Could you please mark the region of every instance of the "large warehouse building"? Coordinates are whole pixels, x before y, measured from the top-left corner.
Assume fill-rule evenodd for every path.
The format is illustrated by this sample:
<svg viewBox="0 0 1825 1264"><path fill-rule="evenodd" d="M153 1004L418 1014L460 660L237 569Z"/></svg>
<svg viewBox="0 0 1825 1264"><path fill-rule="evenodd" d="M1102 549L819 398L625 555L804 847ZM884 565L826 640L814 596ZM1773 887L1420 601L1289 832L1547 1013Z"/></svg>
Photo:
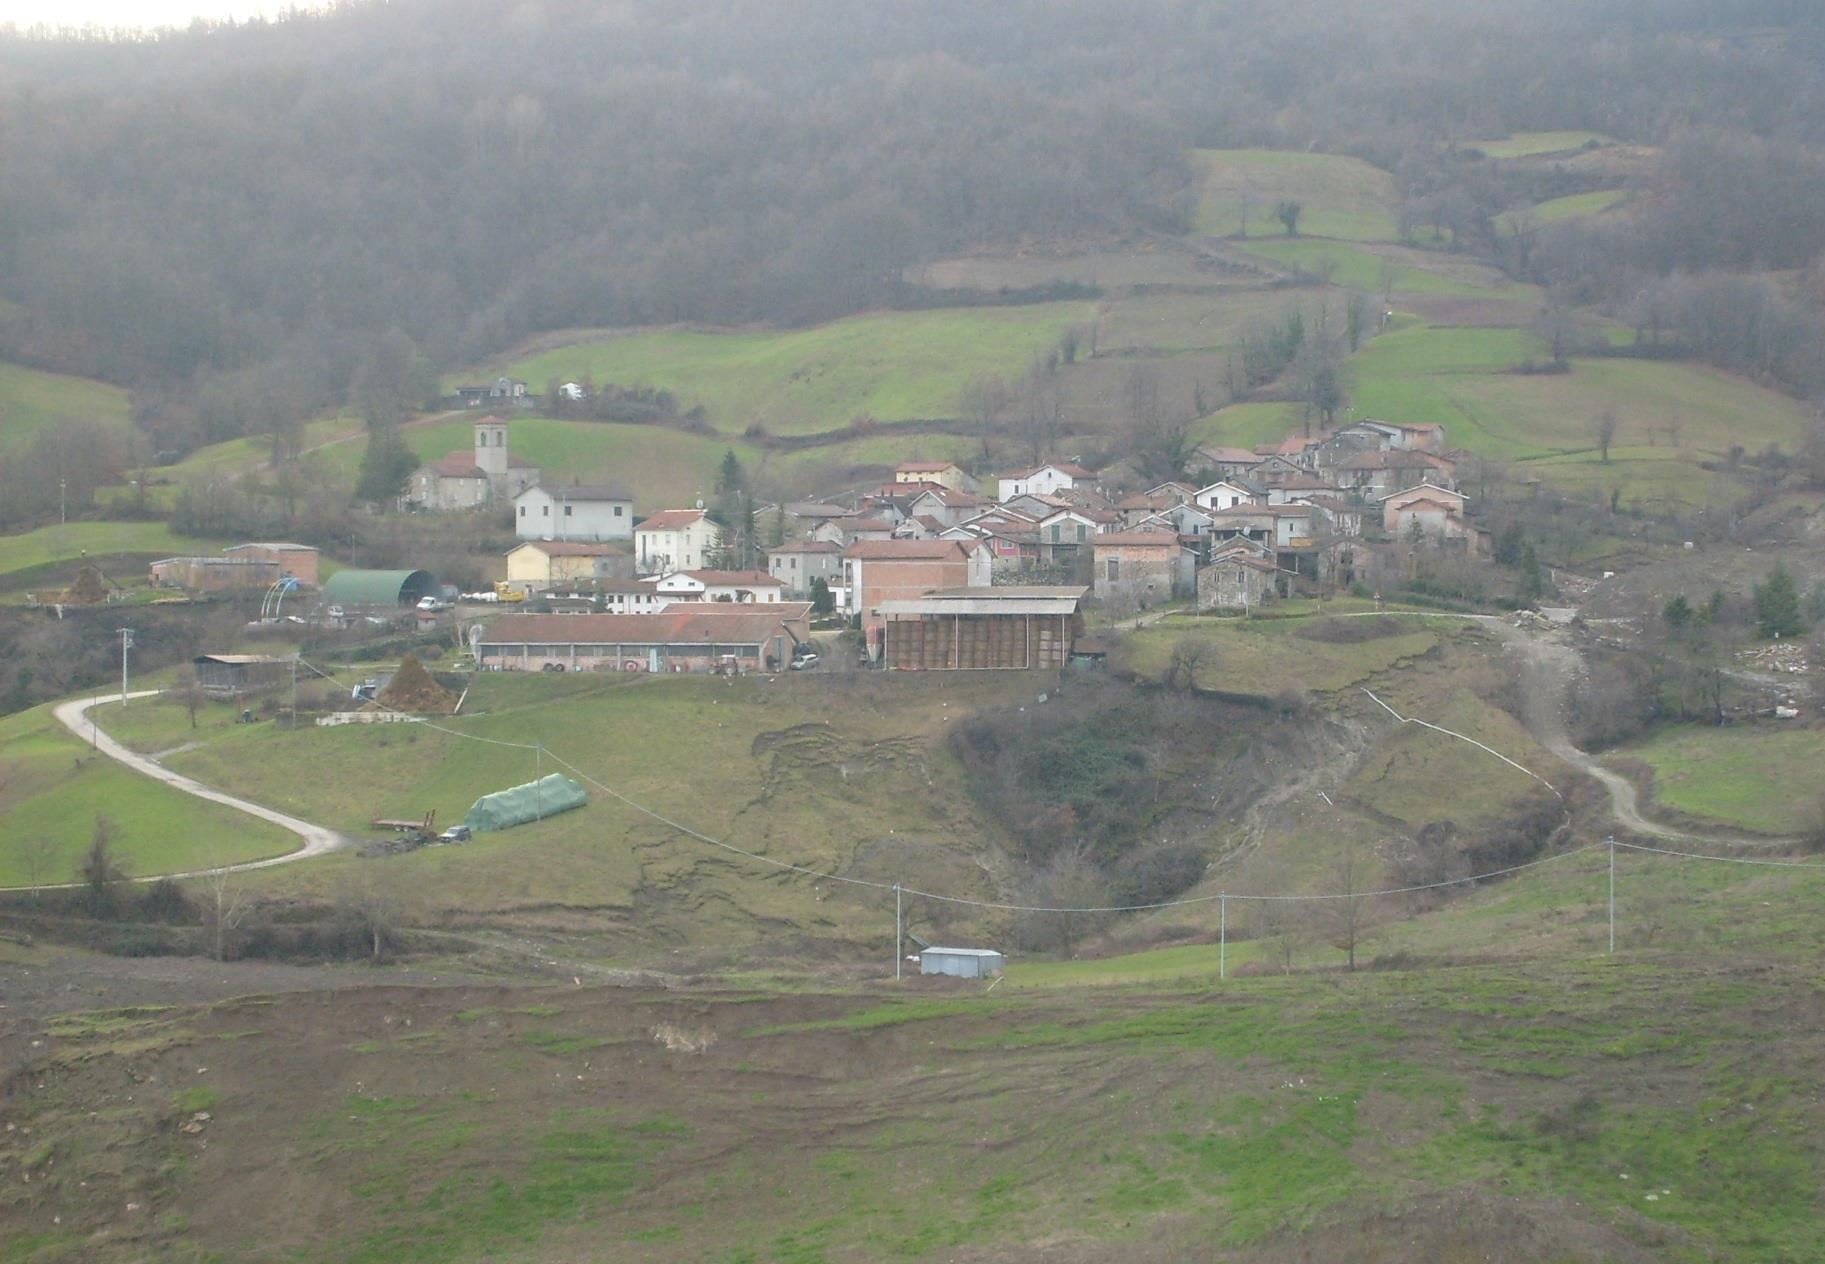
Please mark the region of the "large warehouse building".
<svg viewBox="0 0 1825 1264"><path fill-rule="evenodd" d="M644 672L779 671L790 663L793 646L809 638L810 603L752 604L681 602L655 614L509 615L495 619L483 632L477 651L478 666L486 670L539 670Z"/></svg>
<svg viewBox="0 0 1825 1264"><path fill-rule="evenodd" d="M1008 587L960 587L932 592L916 598L883 601L877 609L886 623L880 630L884 666L908 670L1010 670L1064 667L1082 627L1081 606L1087 591L1084 587Z"/></svg>

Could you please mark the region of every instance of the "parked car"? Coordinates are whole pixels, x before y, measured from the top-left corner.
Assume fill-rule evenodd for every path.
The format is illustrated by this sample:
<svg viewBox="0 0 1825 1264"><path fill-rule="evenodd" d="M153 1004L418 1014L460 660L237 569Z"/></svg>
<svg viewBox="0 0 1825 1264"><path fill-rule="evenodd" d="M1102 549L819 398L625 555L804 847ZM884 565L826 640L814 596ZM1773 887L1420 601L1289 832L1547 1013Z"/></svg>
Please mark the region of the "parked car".
<svg viewBox="0 0 1825 1264"><path fill-rule="evenodd" d="M419 600L416 607L419 611L436 612L449 609L450 603L434 595L427 595Z"/></svg>
<svg viewBox="0 0 1825 1264"><path fill-rule="evenodd" d="M491 590L463 594L463 600L471 602L493 604L499 601L499 595Z"/></svg>
<svg viewBox="0 0 1825 1264"><path fill-rule="evenodd" d="M816 667L821 660L819 655L814 652L808 652L801 655L795 656L789 665L791 671L805 670Z"/></svg>
<svg viewBox="0 0 1825 1264"><path fill-rule="evenodd" d="M456 825L442 832L438 837L440 842L449 843L465 842L470 840L472 836L470 828L465 825Z"/></svg>

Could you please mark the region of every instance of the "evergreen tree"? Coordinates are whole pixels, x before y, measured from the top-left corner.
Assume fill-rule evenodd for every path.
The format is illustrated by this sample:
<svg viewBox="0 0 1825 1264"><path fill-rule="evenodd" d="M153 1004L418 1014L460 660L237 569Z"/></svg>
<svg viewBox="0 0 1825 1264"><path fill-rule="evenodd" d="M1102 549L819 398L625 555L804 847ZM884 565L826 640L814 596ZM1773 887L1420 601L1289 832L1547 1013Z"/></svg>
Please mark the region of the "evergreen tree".
<svg viewBox="0 0 1825 1264"><path fill-rule="evenodd" d="M722 460L715 489L717 497L727 497L745 488L745 473L738 457L731 448L726 450Z"/></svg>
<svg viewBox="0 0 1825 1264"><path fill-rule="evenodd" d="M1758 629L1765 638L1793 637L1804 632L1805 625L1801 615L1798 590L1791 574L1779 559L1766 579L1753 590Z"/></svg>
<svg viewBox="0 0 1825 1264"><path fill-rule="evenodd" d="M418 463L416 456L392 426L382 426L373 430L363 459L355 493L355 499L377 506L384 506L395 500L404 492L407 481Z"/></svg>
<svg viewBox="0 0 1825 1264"><path fill-rule="evenodd" d="M1535 602L1545 592L1545 576L1533 545L1529 542L1523 549L1520 570L1520 596L1523 601L1529 603Z"/></svg>
<svg viewBox="0 0 1825 1264"><path fill-rule="evenodd" d="M1688 600L1682 593L1668 600L1663 609L1663 619L1674 631L1682 631L1693 623L1696 613Z"/></svg>
<svg viewBox="0 0 1825 1264"><path fill-rule="evenodd" d="M812 580L810 588L812 604L812 614L817 615L828 615L834 611L834 596L826 580L821 577L817 577Z"/></svg>

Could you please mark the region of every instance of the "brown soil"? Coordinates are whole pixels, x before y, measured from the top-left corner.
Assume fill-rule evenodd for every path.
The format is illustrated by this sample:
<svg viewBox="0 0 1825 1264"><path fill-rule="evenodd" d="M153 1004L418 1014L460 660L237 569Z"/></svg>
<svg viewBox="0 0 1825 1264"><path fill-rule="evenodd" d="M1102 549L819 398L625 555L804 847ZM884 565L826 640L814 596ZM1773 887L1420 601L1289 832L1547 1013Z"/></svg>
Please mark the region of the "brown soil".
<svg viewBox="0 0 1825 1264"><path fill-rule="evenodd" d="M377 702L386 709L413 714L452 714L458 701L457 696L436 682L415 656L409 654L403 657L397 670L389 683L377 696Z"/></svg>

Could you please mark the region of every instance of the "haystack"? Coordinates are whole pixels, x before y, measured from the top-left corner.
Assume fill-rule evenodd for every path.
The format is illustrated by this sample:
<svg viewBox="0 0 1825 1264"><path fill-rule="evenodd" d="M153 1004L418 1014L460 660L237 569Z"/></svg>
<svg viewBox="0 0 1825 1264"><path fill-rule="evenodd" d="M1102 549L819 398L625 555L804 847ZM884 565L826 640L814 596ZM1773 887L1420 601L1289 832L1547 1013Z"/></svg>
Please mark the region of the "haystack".
<svg viewBox="0 0 1825 1264"><path fill-rule="evenodd" d="M402 660L391 680L377 696L377 703L386 709L413 714L453 714L458 697L436 682L416 657L408 654Z"/></svg>

